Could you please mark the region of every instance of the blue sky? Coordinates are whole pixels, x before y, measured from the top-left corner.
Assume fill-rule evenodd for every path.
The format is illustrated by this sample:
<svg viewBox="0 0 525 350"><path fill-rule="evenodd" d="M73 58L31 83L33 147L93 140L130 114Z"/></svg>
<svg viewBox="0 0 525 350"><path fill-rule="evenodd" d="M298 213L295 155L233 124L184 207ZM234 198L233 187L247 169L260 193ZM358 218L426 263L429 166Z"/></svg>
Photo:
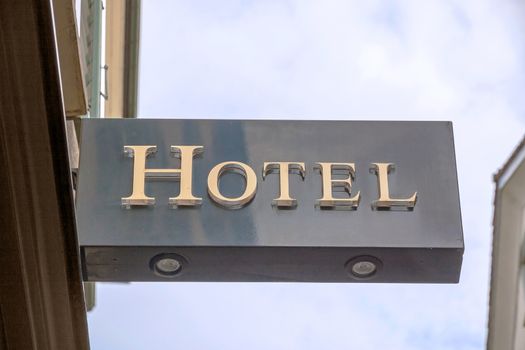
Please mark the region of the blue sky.
<svg viewBox="0 0 525 350"><path fill-rule="evenodd" d="M454 126L466 250L460 285L263 284L159 283L97 284L97 307L88 315L92 349L150 349L154 348L207 349L446 349L484 349L486 335L493 193L492 174L502 165L525 132L525 104L522 97L525 85L524 6L515 1L503 0L430 1L270 0L244 1L143 1L139 117L415 120L453 120Z"/></svg>

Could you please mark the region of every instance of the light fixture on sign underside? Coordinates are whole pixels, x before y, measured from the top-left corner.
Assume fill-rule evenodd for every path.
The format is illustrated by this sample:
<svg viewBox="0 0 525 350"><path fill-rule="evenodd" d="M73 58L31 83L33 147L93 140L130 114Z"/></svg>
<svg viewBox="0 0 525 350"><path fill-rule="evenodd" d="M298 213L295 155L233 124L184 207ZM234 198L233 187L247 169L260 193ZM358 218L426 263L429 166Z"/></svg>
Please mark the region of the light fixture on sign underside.
<svg viewBox="0 0 525 350"><path fill-rule="evenodd" d="M171 253L165 253L154 256L150 261L150 267L156 275L163 277L169 278L178 275L182 272L183 268L187 263L187 260L183 257L177 254Z"/></svg>
<svg viewBox="0 0 525 350"><path fill-rule="evenodd" d="M369 279L374 277L382 267L382 262L378 259L372 256L359 256L354 258L353 258L346 263L345 266L350 275L354 278L359 279Z"/></svg>

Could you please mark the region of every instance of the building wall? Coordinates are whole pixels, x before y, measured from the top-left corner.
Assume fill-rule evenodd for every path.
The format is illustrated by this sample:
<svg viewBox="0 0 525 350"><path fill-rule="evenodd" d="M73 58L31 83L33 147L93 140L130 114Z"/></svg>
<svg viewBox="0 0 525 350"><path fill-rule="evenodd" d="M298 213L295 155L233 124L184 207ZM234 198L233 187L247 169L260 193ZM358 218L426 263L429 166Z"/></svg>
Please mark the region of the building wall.
<svg viewBox="0 0 525 350"><path fill-rule="evenodd" d="M525 271L521 262L522 258L521 254L524 236L525 180L525 162L523 162L498 182L495 206L491 292L489 318L489 330L487 348L491 350L520 349L525 349L525 330L524 326L525 316Z"/></svg>
<svg viewBox="0 0 525 350"><path fill-rule="evenodd" d="M516 304L515 322L514 349L525 350L525 276L524 253L525 243L524 239L525 225L525 208L522 206L520 231L516 233L520 243L519 249L520 249L518 265L517 287Z"/></svg>

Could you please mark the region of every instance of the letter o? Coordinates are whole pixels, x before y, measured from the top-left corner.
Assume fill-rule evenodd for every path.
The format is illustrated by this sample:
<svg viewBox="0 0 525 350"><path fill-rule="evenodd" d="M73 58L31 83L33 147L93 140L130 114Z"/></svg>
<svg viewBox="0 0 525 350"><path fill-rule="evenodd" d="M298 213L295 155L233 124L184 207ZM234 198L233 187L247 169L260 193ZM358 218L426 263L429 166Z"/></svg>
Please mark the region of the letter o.
<svg viewBox="0 0 525 350"><path fill-rule="evenodd" d="M217 204L230 209L239 209L251 201L254 197L256 193L257 183L257 178L253 169L249 166L241 162L228 161L217 164L209 173L207 182L208 184L208 192L210 196ZM222 195L219 189L219 180L222 174L229 171L234 172L242 175L246 181L246 186L244 192L241 196L234 198L229 198Z"/></svg>

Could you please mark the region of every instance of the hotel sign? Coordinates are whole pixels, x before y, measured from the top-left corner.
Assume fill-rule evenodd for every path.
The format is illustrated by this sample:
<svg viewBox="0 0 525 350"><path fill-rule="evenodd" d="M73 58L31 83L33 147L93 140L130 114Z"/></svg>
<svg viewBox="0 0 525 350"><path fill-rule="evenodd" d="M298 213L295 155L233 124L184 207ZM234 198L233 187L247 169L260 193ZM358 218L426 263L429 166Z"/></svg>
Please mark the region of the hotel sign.
<svg viewBox="0 0 525 350"><path fill-rule="evenodd" d="M269 281L458 283L463 253L463 242L452 129L450 122L277 121L205 120L137 120L85 119L82 123L81 163L77 201L78 231L82 253L84 278L90 281Z"/></svg>

